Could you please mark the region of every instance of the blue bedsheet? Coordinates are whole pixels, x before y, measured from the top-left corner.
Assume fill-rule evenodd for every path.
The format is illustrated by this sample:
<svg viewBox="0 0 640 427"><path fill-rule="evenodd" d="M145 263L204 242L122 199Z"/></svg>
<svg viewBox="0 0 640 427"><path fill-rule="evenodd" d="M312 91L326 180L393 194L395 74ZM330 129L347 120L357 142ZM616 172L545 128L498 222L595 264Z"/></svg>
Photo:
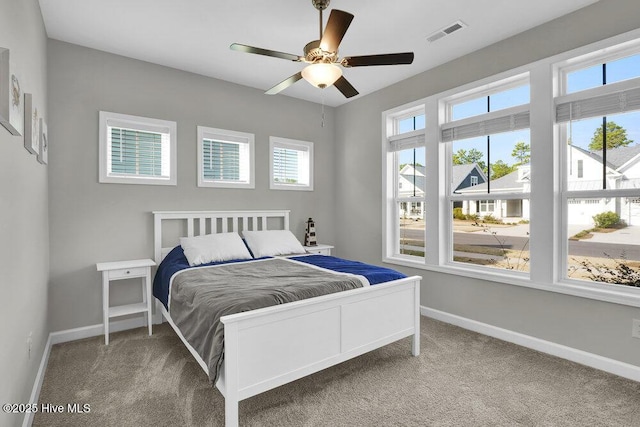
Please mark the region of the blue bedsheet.
<svg viewBox="0 0 640 427"><path fill-rule="evenodd" d="M321 255L308 255L302 256L290 257L294 260L303 262L338 272L361 275L367 278L371 285L377 284L407 277L407 276L395 270L355 261L343 259L331 256Z"/></svg>
<svg viewBox="0 0 640 427"><path fill-rule="evenodd" d="M377 284L407 277L407 276L397 271L391 269L368 264L356 261L347 260L331 256L319 255L292 256L291 259L339 272L361 275L367 278L371 285ZM180 245L171 250L161 263L154 278L153 289L153 295L161 301L168 310L169 286L171 277L177 272L181 270L191 268ZM214 262L202 265L214 265L252 261L250 260L231 260L233 261Z"/></svg>

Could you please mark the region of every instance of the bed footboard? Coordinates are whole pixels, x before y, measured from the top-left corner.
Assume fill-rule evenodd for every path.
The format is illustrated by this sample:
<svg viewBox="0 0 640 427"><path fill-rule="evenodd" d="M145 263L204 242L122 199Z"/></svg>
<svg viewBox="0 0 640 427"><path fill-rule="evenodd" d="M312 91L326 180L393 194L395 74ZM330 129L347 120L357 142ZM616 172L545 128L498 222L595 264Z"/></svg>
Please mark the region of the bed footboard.
<svg viewBox="0 0 640 427"><path fill-rule="evenodd" d="M225 397L225 424L229 427L238 425L238 402L247 398L295 380L409 336L413 336L412 354L418 357L420 349L420 277L415 276L369 287L357 289L248 312L221 317L225 330L225 357L224 370L217 386Z"/></svg>

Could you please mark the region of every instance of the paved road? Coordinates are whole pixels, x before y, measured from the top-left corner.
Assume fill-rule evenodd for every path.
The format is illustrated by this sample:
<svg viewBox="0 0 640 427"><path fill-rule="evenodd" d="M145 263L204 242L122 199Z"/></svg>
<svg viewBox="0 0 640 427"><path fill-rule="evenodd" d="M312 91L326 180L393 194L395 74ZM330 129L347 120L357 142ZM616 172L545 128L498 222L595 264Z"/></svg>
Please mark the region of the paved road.
<svg viewBox="0 0 640 427"><path fill-rule="evenodd" d="M625 258L629 260L640 260L640 245L624 245L618 244L585 240L583 241L569 241L569 256L603 257L605 253L615 258L620 258L621 250L624 249L625 253ZM501 235L494 236L488 233L480 232L469 233L461 232L459 233L454 233L454 240L456 244L480 246L520 250L528 243L529 237ZM404 229L403 236L412 239L422 240L423 236L423 231L418 229ZM496 241L496 236L500 241Z"/></svg>

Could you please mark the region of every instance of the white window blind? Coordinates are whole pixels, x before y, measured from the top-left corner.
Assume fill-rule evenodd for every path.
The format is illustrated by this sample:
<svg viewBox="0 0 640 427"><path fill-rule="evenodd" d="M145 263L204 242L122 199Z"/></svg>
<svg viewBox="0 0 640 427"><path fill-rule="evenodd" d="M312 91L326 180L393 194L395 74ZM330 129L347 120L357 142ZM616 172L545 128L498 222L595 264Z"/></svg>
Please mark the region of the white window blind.
<svg viewBox="0 0 640 427"><path fill-rule="evenodd" d="M614 114L640 110L640 79L633 79L638 81L638 86L615 91L611 90L629 85L613 84L600 87L579 93L558 98L556 106L556 122L567 122L571 120L577 120L594 117L599 117Z"/></svg>
<svg viewBox="0 0 640 427"><path fill-rule="evenodd" d="M451 142L457 140L489 135L529 128L530 126L530 117L527 105L498 111L446 123L441 126L441 142Z"/></svg>
<svg viewBox="0 0 640 427"><path fill-rule="evenodd" d="M300 172L299 166L305 159L301 159L303 152L293 149L281 147L274 147L273 154L273 177L275 181L283 183L292 183L294 184L301 183L305 179Z"/></svg>
<svg viewBox="0 0 640 427"><path fill-rule="evenodd" d="M116 127L109 127L110 144L111 148L108 163L109 175L138 176L145 176L165 179L169 179L169 160L167 155L164 160L162 155L163 147L168 147L169 141L169 134L141 131Z"/></svg>
<svg viewBox="0 0 640 427"><path fill-rule="evenodd" d="M425 142L425 133L424 129L416 130L397 135L390 136L388 139L389 143L389 151L394 152L420 147L424 146Z"/></svg>

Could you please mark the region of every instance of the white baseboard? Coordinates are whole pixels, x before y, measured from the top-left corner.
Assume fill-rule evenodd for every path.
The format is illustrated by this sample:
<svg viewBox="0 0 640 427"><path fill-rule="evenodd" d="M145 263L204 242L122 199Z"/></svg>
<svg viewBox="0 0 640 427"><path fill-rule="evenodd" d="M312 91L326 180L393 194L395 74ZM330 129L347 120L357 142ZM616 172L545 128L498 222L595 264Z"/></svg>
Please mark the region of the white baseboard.
<svg viewBox="0 0 640 427"><path fill-rule="evenodd" d="M640 366L630 364L584 351L523 334L434 309L421 306L421 315L448 323L476 332L561 358L623 377L629 379L640 382Z"/></svg>
<svg viewBox="0 0 640 427"><path fill-rule="evenodd" d="M34 384L30 398L29 403L33 404L37 403L43 382L46 369L49 357L52 344L51 341L51 334L50 334L45 345L40 365L35 379ZM23 427L30 427L33 421L34 413L26 413L23 422Z"/></svg>
<svg viewBox="0 0 640 427"><path fill-rule="evenodd" d="M89 326L50 333L46 343L40 365L34 383L29 402L35 404L38 402L51 349L54 344L62 343L101 335L105 334L103 324L98 324ZM115 332L147 326L144 318L133 318L124 320L114 321L110 322L110 332ZM22 427L32 427L34 413L27 413L24 418Z"/></svg>
<svg viewBox="0 0 640 427"><path fill-rule="evenodd" d="M104 334L104 328L103 323L89 326L50 333L52 345L102 335ZM147 326L144 318L133 318L124 320L111 321L109 325L110 333L116 332Z"/></svg>

